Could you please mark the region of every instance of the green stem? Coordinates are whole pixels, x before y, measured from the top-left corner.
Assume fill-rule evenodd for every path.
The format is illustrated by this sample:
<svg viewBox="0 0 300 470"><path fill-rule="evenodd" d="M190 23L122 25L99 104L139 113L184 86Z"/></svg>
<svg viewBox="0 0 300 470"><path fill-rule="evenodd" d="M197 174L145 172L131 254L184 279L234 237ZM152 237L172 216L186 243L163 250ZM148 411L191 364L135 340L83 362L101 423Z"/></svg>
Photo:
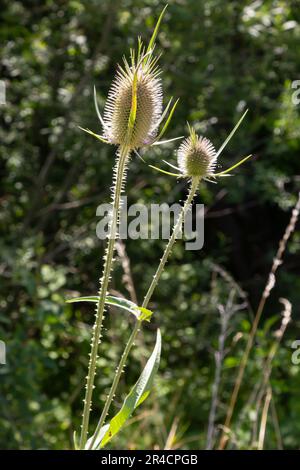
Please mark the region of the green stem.
<svg viewBox="0 0 300 470"><path fill-rule="evenodd" d="M176 222L173 229L172 234L166 246L165 250L161 259L159 265L146 294L143 302L142 307L147 308L148 304L159 281L164 268L170 254L179 232L180 231L187 212L188 211L196 193L199 184L200 178L192 178L191 186L187 198Z"/></svg>
<svg viewBox="0 0 300 470"><path fill-rule="evenodd" d="M102 325L104 317L105 301L111 272L112 268L115 243L117 235L122 189L126 173L126 166L130 151L127 146L120 146L119 155L114 169L115 181L113 191L112 214L112 219L110 225L110 229L107 246L104 258L104 265L102 277L100 279L99 296L99 300L96 307L95 318L88 371L84 404L80 441L80 449L84 449L86 444L88 432L90 411L91 412L92 398L98 353L98 347L100 342Z"/></svg>
<svg viewBox="0 0 300 470"><path fill-rule="evenodd" d="M164 268L180 230L183 222L193 200L199 184L200 178L193 178L192 181L188 196L174 226L171 237L168 242L158 267L143 301L142 307L147 308L148 304L159 281ZM128 356L143 322L138 320L135 324L134 328L124 350L117 368L111 388L103 409L101 416L89 448L90 450L95 442L96 438L104 423L115 393Z"/></svg>

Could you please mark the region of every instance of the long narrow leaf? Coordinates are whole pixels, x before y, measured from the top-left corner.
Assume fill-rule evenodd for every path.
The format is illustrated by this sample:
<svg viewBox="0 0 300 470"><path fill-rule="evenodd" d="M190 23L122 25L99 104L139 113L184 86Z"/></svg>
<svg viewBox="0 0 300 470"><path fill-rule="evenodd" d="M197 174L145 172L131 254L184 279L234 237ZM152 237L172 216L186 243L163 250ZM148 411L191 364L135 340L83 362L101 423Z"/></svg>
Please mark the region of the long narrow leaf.
<svg viewBox="0 0 300 470"><path fill-rule="evenodd" d="M155 42L159 29L161 22L168 5L166 5L162 11L157 22L148 46L147 51L148 52L153 49Z"/></svg>
<svg viewBox="0 0 300 470"><path fill-rule="evenodd" d="M113 296L107 296L105 302L107 305L111 305L122 309L128 311L134 315L138 320L143 321L149 321L153 313L152 311L145 308L137 306L135 303L129 300ZM90 302L97 303L100 297L96 296L85 296L83 297L79 297L67 300L66 303L86 302Z"/></svg>
<svg viewBox="0 0 300 470"><path fill-rule="evenodd" d="M93 446L92 446L91 450L95 450L99 447L104 436L108 430L109 428L109 424L102 426L100 430L95 439L95 441L94 438L94 436L90 437L87 441L85 446L85 450L89 450L90 448L91 443L94 440L94 442Z"/></svg>
<svg viewBox="0 0 300 470"><path fill-rule="evenodd" d="M147 398L152 388L155 375L159 366L161 350L161 334L159 328L157 331L156 343L153 351L143 371L135 385L125 399L121 409L112 419L109 424L109 427L102 440L100 446L102 448L120 431L132 414L135 409Z"/></svg>
<svg viewBox="0 0 300 470"><path fill-rule="evenodd" d="M75 430L73 433L73 440L74 448L75 450L79 450L79 444L77 438L77 434Z"/></svg>

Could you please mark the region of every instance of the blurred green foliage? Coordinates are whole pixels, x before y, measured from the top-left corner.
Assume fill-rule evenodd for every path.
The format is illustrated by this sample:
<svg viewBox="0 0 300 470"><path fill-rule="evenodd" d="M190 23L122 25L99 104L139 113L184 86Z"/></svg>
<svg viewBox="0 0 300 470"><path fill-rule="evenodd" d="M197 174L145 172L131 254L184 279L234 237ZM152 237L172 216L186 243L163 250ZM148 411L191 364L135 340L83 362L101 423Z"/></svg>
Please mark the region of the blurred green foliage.
<svg viewBox="0 0 300 470"><path fill-rule="evenodd" d="M0 339L7 343L7 365L0 367L0 448L5 449L70 448L73 428L79 428L93 314L92 305L65 305L65 299L78 294L91 295L96 293L103 246L95 234L97 204L109 201L115 149L101 144L77 130L78 124L98 132L99 126L93 106L92 90L95 83L102 106L117 65L140 33L146 41L164 3L154 0L65 0L27 1L3 0L0 16L1 54L0 79L6 81L7 103L1 106L1 186ZM116 411L154 344L156 326L161 326L163 337L163 355L155 391L132 419L132 425L111 444L118 448L164 448L172 426L176 430L173 445L183 448L204 448L205 443L220 323L218 305L226 303L229 293L234 289L236 305L245 303L232 280L218 272L215 266L222 266L248 295L248 303L233 315L226 344L228 349L223 368L216 424L222 424L238 364L250 329L251 320L266 280L274 254L299 190L300 110L293 102L293 81L299 79L300 9L297 0L234 1L210 0L173 0L170 4L158 38L158 47L164 51L161 60L165 100L172 96L181 98L169 132L170 137L185 134L187 120L219 146L246 107L250 109L245 121L222 156L221 164L224 169L241 157L253 152L253 161L238 169L234 178L225 178L217 185L202 184L198 202L206 203L205 247L199 252L188 252L181 241L175 247L151 306L156 313L138 341L115 401ZM274 403L285 449L298 447L300 438L299 367L291 363L291 342L299 337L299 304L300 298L299 255L300 230L294 234L261 323L256 346L249 361L233 424L233 447L244 448L251 446L253 424L257 419L255 409L247 406L251 393L261 376L262 364L274 340L273 333L280 322L278 298L283 295L293 303L293 321L274 361L271 379ZM153 171L137 158L132 158L127 184L129 202L173 203L185 196L185 185ZM122 312L111 309L106 318L94 403L94 419L99 413L132 321ZM128 240L126 246L138 299L142 299L163 249L164 241ZM146 163L160 165L162 159L177 162L172 144L147 152ZM117 260L111 289L128 297L121 259ZM278 448L273 412L268 419L265 448ZM268 330L269 318L275 320Z"/></svg>

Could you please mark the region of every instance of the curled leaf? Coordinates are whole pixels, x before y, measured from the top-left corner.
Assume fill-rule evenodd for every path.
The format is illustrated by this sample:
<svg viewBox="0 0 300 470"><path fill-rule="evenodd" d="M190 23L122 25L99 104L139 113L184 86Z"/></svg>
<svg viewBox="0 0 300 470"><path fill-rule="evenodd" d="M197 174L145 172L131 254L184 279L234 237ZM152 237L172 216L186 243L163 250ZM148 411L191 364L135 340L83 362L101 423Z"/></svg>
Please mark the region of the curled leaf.
<svg viewBox="0 0 300 470"><path fill-rule="evenodd" d="M139 307L133 302L129 300L123 298L112 296L107 296L105 302L107 305L111 305L122 309L128 311L134 315L139 321L149 321L153 313L152 311L143 307ZM83 297L79 297L67 300L66 303L87 302L91 302L96 303L100 300L98 296L85 296Z"/></svg>

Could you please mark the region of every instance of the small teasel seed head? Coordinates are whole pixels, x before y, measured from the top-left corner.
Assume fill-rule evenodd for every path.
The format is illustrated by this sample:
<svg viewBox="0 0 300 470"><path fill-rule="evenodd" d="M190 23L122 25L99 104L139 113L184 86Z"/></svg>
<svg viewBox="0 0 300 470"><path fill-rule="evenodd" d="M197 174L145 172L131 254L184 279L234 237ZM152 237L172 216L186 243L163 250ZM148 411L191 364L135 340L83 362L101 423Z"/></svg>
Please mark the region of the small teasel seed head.
<svg viewBox="0 0 300 470"><path fill-rule="evenodd" d="M189 126L190 136L183 141L180 146L177 153L178 165L183 175L189 177L206 177L213 174L217 160L216 151L212 143L205 137L197 135L194 129Z"/></svg>
<svg viewBox="0 0 300 470"><path fill-rule="evenodd" d="M131 60L131 67L124 58L124 68L119 66L116 76L112 84L104 110L104 128L105 136L112 144L121 145L127 144L132 149L141 147L151 143L155 138L162 113L162 89L160 79L158 78L159 72L156 66L157 59L151 56L144 60L138 54L136 62L133 54ZM134 88L136 91L136 112L134 124L130 133L129 131L129 118L131 113Z"/></svg>

